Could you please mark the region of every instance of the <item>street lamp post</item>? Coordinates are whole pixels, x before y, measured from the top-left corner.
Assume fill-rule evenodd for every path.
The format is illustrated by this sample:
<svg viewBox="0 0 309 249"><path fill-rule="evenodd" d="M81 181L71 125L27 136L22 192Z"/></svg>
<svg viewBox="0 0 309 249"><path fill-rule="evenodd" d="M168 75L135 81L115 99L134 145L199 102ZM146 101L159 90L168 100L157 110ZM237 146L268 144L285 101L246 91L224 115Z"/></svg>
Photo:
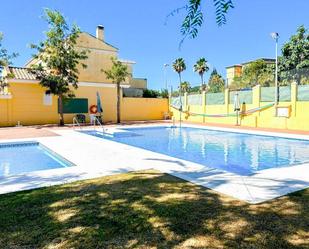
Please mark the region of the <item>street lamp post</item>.
<svg viewBox="0 0 309 249"><path fill-rule="evenodd" d="M279 99L278 76L278 44L279 34L277 32L273 32L272 31L271 36L275 41L275 73L275 114L277 111L277 107Z"/></svg>
<svg viewBox="0 0 309 249"><path fill-rule="evenodd" d="M165 85L165 89L168 90L167 74L167 69L169 66L170 65L166 63L162 66L164 66L164 77Z"/></svg>

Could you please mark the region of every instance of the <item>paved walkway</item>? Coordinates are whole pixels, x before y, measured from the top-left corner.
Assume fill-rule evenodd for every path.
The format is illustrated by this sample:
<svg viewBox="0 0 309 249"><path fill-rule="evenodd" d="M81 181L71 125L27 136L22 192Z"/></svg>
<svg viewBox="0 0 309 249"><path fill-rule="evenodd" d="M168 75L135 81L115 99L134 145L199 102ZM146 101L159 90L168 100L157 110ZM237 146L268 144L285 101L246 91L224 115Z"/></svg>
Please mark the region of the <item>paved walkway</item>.
<svg viewBox="0 0 309 249"><path fill-rule="evenodd" d="M16 127L4 128L0 128L0 140L7 139L16 139L27 138L46 137L53 136L57 136L59 135L55 133L48 129L37 126L35 127L30 126L28 127Z"/></svg>

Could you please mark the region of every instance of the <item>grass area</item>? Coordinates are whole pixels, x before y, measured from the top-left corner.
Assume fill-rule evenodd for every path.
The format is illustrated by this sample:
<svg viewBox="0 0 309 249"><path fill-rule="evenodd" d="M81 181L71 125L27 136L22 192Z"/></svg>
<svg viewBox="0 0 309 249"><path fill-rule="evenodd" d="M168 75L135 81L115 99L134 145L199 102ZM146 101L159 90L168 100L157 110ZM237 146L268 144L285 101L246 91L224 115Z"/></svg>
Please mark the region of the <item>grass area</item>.
<svg viewBox="0 0 309 249"><path fill-rule="evenodd" d="M309 189L286 196L258 205L251 205L217 193L213 191L156 171L141 171L95 179L35 190L9 194L0 196L0 248L151 248L271 248L278 249L289 248L309 248Z"/></svg>

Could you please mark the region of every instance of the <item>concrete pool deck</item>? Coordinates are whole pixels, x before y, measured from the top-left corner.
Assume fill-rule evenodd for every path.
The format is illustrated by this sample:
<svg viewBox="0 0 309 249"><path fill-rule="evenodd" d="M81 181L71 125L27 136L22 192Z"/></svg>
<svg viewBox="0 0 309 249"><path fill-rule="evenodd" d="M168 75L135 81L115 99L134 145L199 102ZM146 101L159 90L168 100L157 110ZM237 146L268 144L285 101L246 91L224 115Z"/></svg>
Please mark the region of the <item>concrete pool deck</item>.
<svg viewBox="0 0 309 249"><path fill-rule="evenodd" d="M32 138L14 139L2 139L1 142L36 140L70 161L77 165L72 167L48 170L27 173L20 175L4 177L0 178L0 194L58 184L108 175L124 172L147 169L156 169L192 182L212 189L221 193L252 203L259 203L302 189L309 187L309 164L263 170L253 175L247 176L243 176L211 168L198 164L127 145L77 132L71 129L50 129L56 136L49 136ZM226 128L228 127L203 126L190 124L185 124L185 126L244 133L306 139L309 140L309 135L285 133L276 133L267 131ZM119 126L111 126L107 128L111 133L118 127L124 129L125 125ZM141 124L137 126L150 126L167 125L165 124L155 124L149 125ZM94 129L89 126L82 129ZM136 125L130 125L131 128Z"/></svg>

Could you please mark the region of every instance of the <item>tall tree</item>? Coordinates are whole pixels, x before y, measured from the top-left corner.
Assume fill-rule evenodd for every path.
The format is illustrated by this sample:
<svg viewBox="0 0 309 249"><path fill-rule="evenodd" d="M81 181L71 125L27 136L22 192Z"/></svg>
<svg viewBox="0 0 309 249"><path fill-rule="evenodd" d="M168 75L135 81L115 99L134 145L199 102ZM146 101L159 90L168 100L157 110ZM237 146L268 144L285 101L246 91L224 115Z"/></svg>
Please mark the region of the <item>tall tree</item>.
<svg viewBox="0 0 309 249"><path fill-rule="evenodd" d="M128 70L128 66L119 61L114 58L111 58L112 62L112 66L111 69L107 70L103 70L106 75L107 79L114 81L112 82L117 84L117 123L120 123L121 119L120 106L120 84L123 83L130 74Z"/></svg>
<svg viewBox="0 0 309 249"><path fill-rule="evenodd" d="M38 51L34 58L37 62L32 67L32 72L36 74L37 79L39 80L41 85L49 90L51 94L58 96L59 111L60 119L60 125L64 125L63 108L63 102L66 97L74 97L74 92L72 91L71 84L74 89L78 89L78 76L79 72L77 67L80 63L85 69L86 65L81 61L87 59L87 50L79 50L76 46L77 39L80 33L80 30L78 26L74 25L70 28L62 14L60 12L47 9L46 8L44 17L49 26L49 30L46 33L46 40L37 45L30 46Z"/></svg>
<svg viewBox="0 0 309 249"><path fill-rule="evenodd" d="M182 92L188 92L190 88L190 83L187 81L185 81L181 83L180 86Z"/></svg>
<svg viewBox="0 0 309 249"><path fill-rule="evenodd" d="M173 65L172 65L175 72L177 72L179 77L179 92L180 108L180 122L181 124L182 108L182 97L181 99L182 93L182 89L181 85L182 81L181 74L185 69L186 71L186 66L185 62L183 58L177 58L173 63Z"/></svg>
<svg viewBox="0 0 309 249"><path fill-rule="evenodd" d="M206 86L205 88L204 79L204 75L209 69L207 62L208 61L204 58L200 58L194 65L193 70L194 68L194 72L197 72L201 78L201 91L205 90Z"/></svg>
<svg viewBox="0 0 309 249"><path fill-rule="evenodd" d="M177 72L179 77L179 87L180 95L182 94L181 85L182 82L181 73L186 70L186 66L185 62L183 58L177 58L173 63L173 65L172 65L175 72Z"/></svg>
<svg viewBox="0 0 309 249"><path fill-rule="evenodd" d="M208 92L214 93L221 92L225 89L225 82L222 76L219 74L218 73L216 69L213 69L213 70L210 76L208 83Z"/></svg>
<svg viewBox="0 0 309 249"><path fill-rule="evenodd" d="M243 68L241 76L236 76L233 80L233 82L230 87L233 89L250 88L258 84L262 86L269 86L274 84L274 64L270 64L265 62L265 61L261 59L251 62L250 64L243 66Z"/></svg>
<svg viewBox="0 0 309 249"><path fill-rule="evenodd" d="M13 59L19 55L16 53L9 54L8 50L3 47L3 42L2 44L3 38L3 33L0 32L0 71L1 69L0 78L0 91L1 93L4 89L4 88L8 86L7 78L12 77L14 76L10 73L9 74L5 68L12 64L12 59Z"/></svg>
<svg viewBox="0 0 309 249"><path fill-rule="evenodd" d="M302 25L297 30L296 34L291 36L290 40L284 44L281 50L282 54L279 60L279 67L281 80L289 81L294 80L299 84L305 83L305 80L309 82L309 34L307 29Z"/></svg>

